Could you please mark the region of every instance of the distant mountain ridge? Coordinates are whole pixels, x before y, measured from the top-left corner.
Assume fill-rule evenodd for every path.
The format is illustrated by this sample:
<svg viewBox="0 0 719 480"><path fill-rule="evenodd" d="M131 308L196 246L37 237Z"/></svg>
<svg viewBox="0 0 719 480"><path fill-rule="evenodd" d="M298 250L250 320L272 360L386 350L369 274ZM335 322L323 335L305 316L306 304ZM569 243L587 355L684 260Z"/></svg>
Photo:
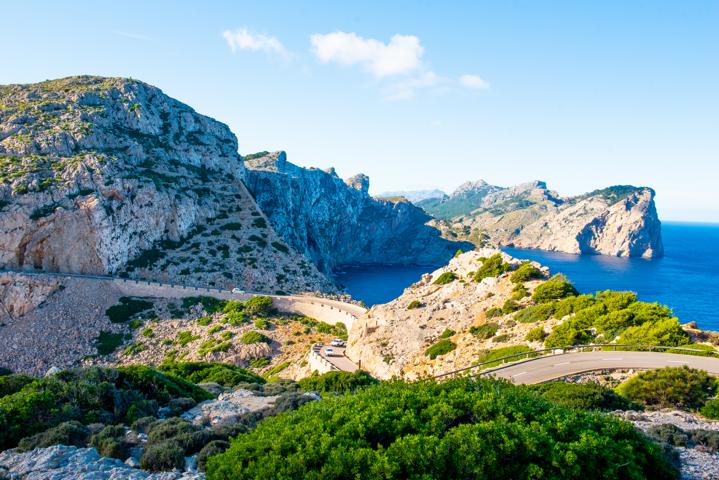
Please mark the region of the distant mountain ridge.
<svg viewBox="0 0 719 480"><path fill-rule="evenodd" d="M416 204L424 200L439 198L443 198L447 195L444 191L437 189L431 189L429 190L394 191L386 192L376 195L377 198L381 198L404 197L409 201Z"/></svg>
<svg viewBox="0 0 719 480"><path fill-rule="evenodd" d="M478 245L511 246L577 253L588 253L621 256L659 257L663 255L663 245L661 239L661 226L654 202L655 193L651 188L619 185L593 191L586 194L565 198L548 188L544 181L534 181L507 188L494 186L480 180L463 184L451 194L440 199L429 199L418 202L419 206L437 219L435 223L448 238L469 240Z"/></svg>

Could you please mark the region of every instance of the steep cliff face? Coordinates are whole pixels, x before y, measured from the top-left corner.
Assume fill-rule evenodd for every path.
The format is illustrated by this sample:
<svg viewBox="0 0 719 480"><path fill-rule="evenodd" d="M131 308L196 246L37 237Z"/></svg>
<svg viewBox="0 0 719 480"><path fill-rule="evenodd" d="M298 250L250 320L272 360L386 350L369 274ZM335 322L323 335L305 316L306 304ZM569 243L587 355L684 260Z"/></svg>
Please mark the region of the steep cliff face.
<svg viewBox="0 0 719 480"><path fill-rule="evenodd" d="M654 191L645 187L617 186L566 199L548 189L544 182L536 181L509 188L494 187L482 182L466 184L456 192L440 201L419 203L424 209L438 218L437 224L449 238L468 239L480 245L513 246L576 253L588 253L621 256L657 257L663 255L660 223L654 202Z"/></svg>
<svg viewBox="0 0 719 480"><path fill-rule="evenodd" d="M237 139L224 124L199 114L186 105L164 95L159 89L138 81L119 78L75 77L29 85L0 86L0 267L83 273L114 273L206 285L238 285L263 291L332 289L330 282L276 235L242 184L244 166L237 152Z"/></svg>
<svg viewBox="0 0 719 480"><path fill-rule="evenodd" d="M245 158L247 185L260 207L267 215L278 234L289 244L309 257L323 271L328 272L342 264L443 264L459 249L472 249L472 244L444 240L439 231L425 224L431 218L420 209L403 199L394 201L375 199L368 195L369 179L361 174L344 181L332 169L328 171L301 168L288 162L284 151Z"/></svg>

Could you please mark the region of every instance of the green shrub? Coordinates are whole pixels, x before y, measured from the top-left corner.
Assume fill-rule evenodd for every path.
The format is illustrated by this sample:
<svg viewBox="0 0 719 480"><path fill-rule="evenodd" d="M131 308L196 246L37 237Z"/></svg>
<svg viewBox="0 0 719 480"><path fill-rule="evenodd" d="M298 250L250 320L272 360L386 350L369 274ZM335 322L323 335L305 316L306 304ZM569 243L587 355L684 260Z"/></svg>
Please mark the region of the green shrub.
<svg viewBox="0 0 719 480"><path fill-rule="evenodd" d="M578 292L574 286L562 275L558 274L536 287L532 296L533 300L538 303L542 303L550 301L578 295Z"/></svg>
<svg viewBox="0 0 719 480"><path fill-rule="evenodd" d="M500 360L493 362L495 360L514 355L526 353L528 354L525 356L520 356L507 360L513 362L525 358L537 356L537 353L529 353L533 350L525 345L514 345L516 346L500 347L486 351L479 355L474 364L478 364L486 362L490 362L480 368L482 369L491 368L499 365L505 362Z"/></svg>
<svg viewBox="0 0 719 480"><path fill-rule="evenodd" d="M257 358L253 358L249 360L249 365L251 368L259 369L265 367L271 363L271 358L265 357L261 357Z"/></svg>
<svg viewBox="0 0 719 480"><path fill-rule="evenodd" d="M266 330L269 328L270 324L268 320L264 318L259 318L254 321L254 324L255 328Z"/></svg>
<svg viewBox="0 0 719 480"><path fill-rule="evenodd" d="M415 309L423 307L423 304L418 300L414 300L410 302L407 307L407 310Z"/></svg>
<svg viewBox="0 0 719 480"><path fill-rule="evenodd" d="M284 362L282 363L277 365L266 372L265 375L266 378L272 380L272 377L276 375L282 371L290 366L290 362Z"/></svg>
<svg viewBox="0 0 719 480"><path fill-rule="evenodd" d="M149 338L154 338L155 335L153 330L149 327L147 327L143 329L142 334L144 337Z"/></svg>
<svg viewBox="0 0 719 480"><path fill-rule="evenodd" d="M305 391L313 391L323 393L332 393L343 394L356 392L358 389L379 383L379 382L365 371L357 370L355 372L333 371L321 375L315 374L301 379L298 383L301 389Z"/></svg>
<svg viewBox="0 0 719 480"><path fill-rule="evenodd" d="M177 333L176 338L174 342L175 344L183 347L196 340L201 337L193 335L191 331L181 331Z"/></svg>
<svg viewBox="0 0 719 480"><path fill-rule="evenodd" d="M485 278L496 277L510 270L511 266L503 262L500 252L486 259L482 263L482 264L474 274L473 279L478 282Z"/></svg>
<svg viewBox="0 0 719 480"><path fill-rule="evenodd" d="M631 478L674 479L677 475L663 457L661 447L648 440L630 424L603 414L563 408L503 382L460 379L440 383L426 382L405 383L393 381L371 386L353 395L340 396L304 405L299 410L260 422L256 428L238 436L226 452L209 458L207 469L209 479L321 478L326 479L361 478L465 479L497 478L516 479L539 478Z"/></svg>
<svg viewBox="0 0 719 480"><path fill-rule="evenodd" d="M255 296L243 302L244 311L247 315L262 317L269 316L275 312L272 301L272 298L268 296Z"/></svg>
<svg viewBox="0 0 719 480"><path fill-rule="evenodd" d="M438 337L441 339L443 339L451 337L457 333L453 330L448 328L443 331L443 333Z"/></svg>
<svg viewBox="0 0 719 480"><path fill-rule="evenodd" d="M717 392L717 383L715 378L710 376L704 371L684 367L672 367L642 372L629 379L617 387L617 392L631 400L645 405L651 408L675 408L689 410L697 409L703 406L709 398Z"/></svg>
<svg viewBox="0 0 719 480"><path fill-rule="evenodd" d="M495 343L500 343L505 342L513 337L509 334L502 334L500 335L494 336L491 341Z"/></svg>
<svg viewBox="0 0 719 480"><path fill-rule="evenodd" d="M453 272L443 272L433 283L433 284L438 285L445 285L453 282L458 278L456 274Z"/></svg>
<svg viewBox="0 0 719 480"><path fill-rule="evenodd" d="M95 342L95 346L99 355L108 355L114 352L118 347L122 345L127 337L126 333L114 333L103 331L101 331Z"/></svg>
<svg viewBox="0 0 719 480"><path fill-rule="evenodd" d="M424 353L427 356L431 359L435 359L436 357L441 356L450 352L456 349L456 345L452 341L448 339L442 339L437 342L426 349Z"/></svg>
<svg viewBox="0 0 719 480"><path fill-rule="evenodd" d="M245 333L240 337L240 342L244 344L248 344L261 343L261 342L269 344L272 342L272 339L261 333L256 331L249 331Z"/></svg>
<svg viewBox="0 0 719 480"><path fill-rule="evenodd" d="M129 457L131 445L125 439L125 430L124 426L118 425L105 426L100 432L93 435L90 441L90 446L94 447L103 457L115 458L123 461Z"/></svg>
<svg viewBox="0 0 719 480"><path fill-rule="evenodd" d="M512 291L513 293L511 299L517 301L522 299L528 296L529 294L528 290L527 289L522 283L518 283L513 287Z"/></svg>
<svg viewBox="0 0 719 480"><path fill-rule="evenodd" d="M667 353L674 353L688 355L703 356L716 357L717 350L712 346L704 344L698 344L693 344L679 345L677 348L673 349L666 350Z"/></svg>
<svg viewBox="0 0 719 480"><path fill-rule="evenodd" d="M470 328L470 333L479 339L487 339L493 337L499 329L499 324L491 322L493 323L486 323L479 326L474 326Z"/></svg>
<svg viewBox="0 0 719 480"><path fill-rule="evenodd" d="M230 444L228 441L222 440L213 440L203 447L200 451L197 456L197 463L199 470L205 472L209 458L213 456L225 452L229 448Z"/></svg>
<svg viewBox="0 0 719 480"><path fill-rule="evenodd" d="M661 443L664 443L673 446L687 447L690 441L690 435L679 427L671 424L662 424L660 425L654 425L648 428L646 433L651 438Z"/></svg>
<svg viewBox="0 0 719 480"><path fill-rule="evenodd" d="M641 325L627 328L620 337L618 343L627 344L656 345L673 346L684 345L690 341L688 334L684 331L676 318L669 318L653 322L646 322Z"/></svg>
<svg viewBox="0 0 719 480"><path fill-rule="evenodd" d="M691 430L691 440L695 445L699 445L713 453L719 452L719 431L713 430Z"/></svg>
<svg viewBox="0 0 719 480"><path fill-rule="evenodd" d="M550 303L546 303L533 306L526 307L515 314L513 319L521 323L533 323L541 321L545 321L554 315L554 306Z"/></svg>
<svg viewBox="0 0 719 480"><path fill-rule="evenodd" d="M530 263L528 262L524 262L511 274L510 279L513 283L520 284L527 281L537 279L541 279L543 276L541 271Z"/></svg>
<svg viewBox="0 0 719 480"><path fill-rule="evenodd" d="M526 334L525 339L527 341L538 341L540 342L544 340L547 335L543 327L539 326L532 329Z"/></svg>
<svg viewBox="0 0 719 480"><path fill-rule="evenodd" d="M148 301L126 297L121 297L118 304L110 307L105 312L110 321L114 323L122 323L130 320L135 315L153 308L154 306L152 302Z"/></svg>
<svg viewBox="0 0 719 480"><path fill-rule="evenodd" d="M214 319L210 316L204 316L196 319L196 323L201 326L207 326L211 324L213 320Z"/></svg>
<svg viewBox="0 0 719 480"><path fill-rule="evenodd" d="M9 374L0 376L0 398L20 391L22 388L35 380L33 377L17 374Z"/></svg>
<svg viewBox="0 0 719 480"><path fill-rule="evenodd" d="M503 305L502 308L502 314L506 315L514 312L518 310L520 308L519 307L516 302L510 299L507 299Z"/></svg>
<svg viewBox="0 0 719 480"><path fill-rule="evenodd" d="M493 307L485 311L485 317L488 318L494 318L503 316L503 313L502 308L497 307Z"/></svg>
<svg viewBox="0 0 719 480"><path fill-rule="evenodd" d="M719 419L719 400L710 400L705 403L703 407L701 407L700 412L703 416L711 419L715 419L715 420Z"/></svg>
<svg viewBox="0 0 719 480"><path fill-rule="evenodd" d="M576 409L589 410L602 410L606 411L640 409L641 407L633 403L610 389L595 383L578 384L563 382L550 382L548 383L529 386L529 389L538 393L548 400L563 406Z"/></svg>
<svg viewBox="0 0 719 480"><path fill-rule="evenodd" d="M36 434L30 437L23 438L18 444L18 448L24 451L28 451L37 448L44 448L59 444L68 446L85 447L87 443L90 433L89 429L77 421L73 420L59 424L57 426Z"/></svg>
<svg viewBox="0 0 719 480"><path fill-rule="evenodd" d="M165 442L151 445L146 448L140 459L140 465L143 470L154 471L169 471L184 468L185 458L183 450L179 445L171 442Z"/></svg>

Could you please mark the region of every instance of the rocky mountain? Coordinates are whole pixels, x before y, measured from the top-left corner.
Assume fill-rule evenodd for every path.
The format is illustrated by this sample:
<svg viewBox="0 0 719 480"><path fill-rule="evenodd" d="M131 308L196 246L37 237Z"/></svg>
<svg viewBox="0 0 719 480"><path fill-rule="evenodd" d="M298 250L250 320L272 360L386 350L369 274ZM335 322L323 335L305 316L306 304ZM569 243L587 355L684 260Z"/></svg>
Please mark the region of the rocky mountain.
<svg viewBox="0 0 719 480"><path fill-rule="evenodd" d="M654 201L655 192L648 187L615 186L574 197L562 198L542 181L531 182L508 188L492 186L483 181L465 183L451 195L444 198L421 201L418 205L437 218L436 225L442 229L447 238L469 240L479 245L511 246L577 253L586 253L623 256L659 257L663 255L661 228Z"/></svg>
<svg viewBox="0 0 719 480"><path fill-rule="evenodd" d="M0 268L121 275L203 285L241 286L259 291L333 290L332 283L301 255L278 237L242 183L246 171L237 150L237 139L226 125L204 116L152 86L127 78L72 77L29 85L0 86Z"/></svg>
<svg viewBox="0 0 719 480"><path fill-rule="evenodd" d="M438 189L432 189L430 190L397 191L384 192L376 195L379 198L383 198L404 197L409 201L416 204L424 200L433 199L437 199L445 197L446 193Z"/></svg>
<svg viewBox="0 0 719 480"><path fill-rule="evenodd" d="M288 162L285 152L263 153L244 157L248 188L274 228L287 244L306 255L321 271L330 272L337 267L346 264L443 264L459 249L472 249L472 244L442 239L438 230L425 224L431 219L426 213L403 198L389 199L372 198L368 193L369 177L360 174L343 181L332 168L326 171L313 168L302 168Z"/></svg>

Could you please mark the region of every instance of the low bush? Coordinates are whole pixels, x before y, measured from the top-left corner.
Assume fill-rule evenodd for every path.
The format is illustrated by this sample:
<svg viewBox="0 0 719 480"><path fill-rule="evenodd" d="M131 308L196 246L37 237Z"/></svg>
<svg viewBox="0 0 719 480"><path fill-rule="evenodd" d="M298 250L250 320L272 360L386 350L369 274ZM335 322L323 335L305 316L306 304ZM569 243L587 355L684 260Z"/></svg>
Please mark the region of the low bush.
<svg viewBox="0 0 719 480"><path fill-rule="evenodd" d="M479 339L487 339L493 337L499 329L499 325L496 323L490 322L492 323L486 323L478 326L474 326L470 328L470 333Z"/></svg>
<svg viewBox="0 0 719 480"><path fill-rule="evenodd" d="M513 319L521 323L533 323L541 321L545 321L553 316L554 309L552 304L546 303L548 304L541 304L524 308L515 314Z"/></svg>
<svg viewBox="0 0 719 480"><path fill-rule="evenodd" d="M497 253L486 259L482 263L482 264L474 274L473 277L474 281L478 282L485 278L496 277L510 270L510 265L503 262L501 254Z"/></svg>
<svg viewBox="0 0 719 480"><path fill-rule="evenodd" d="M98 355L108 355L116 351L119 346L121 346L128 337L128 335L124 333L114 333L105 331L101 331L95 341L95 345Z"/></svg>
<svg viewBox="0 0 719 480"><path fill-rule="evenodd" d="M528 290L527 289L523 284L519 283L514 286L512 290L512 295L511 299L517 301L522 299L528 296L529 294Z"/></svg>
<svg viewBox="0 0 719 480"><path fill-rule="evenodd" d="M410 310L419 308L423 307L423 304L418 300L413 300L408 304L407 309Z"/></svg>
<svg viewBox="0 0 719 480"><path fill-rule="evenodd" d="M557 274L545 282L537 286L534 291L532 296L532 300L538 303L542 303L578 295L578 292L574 286L562 275Z"/></svg>
<svg viewBox="0 0 719 480"><path fill-rule="evenodd" d="M271 297L267 296L255 296L243 302L244 312L250 316L265 317L275 313Z"/></svg>
<svg viewBox="0 0 719 480"><path fill-rule="evenodd" d="M434 359L438 357L448 353L456 349L456 345L452 341L448 339L442 339L437 342L426 349L424 353L427 356L431 359Z"/></svg>
<svg viewBox="0 0 719 480"><path fill-rule="evenodd" d="M506 315L512 313L516 311L520 308L516 302L510 299L507 299L503 305L502 308L502 314Z"/></svg>
<svg viewBox="0 0 719 480"><path fill-rule="evenodd" d="M35 380L33 377L17 374L11 374L0 376L0 398L20 391L22 388Z"/></svg>
<svg viewBox="0 0 719 480"><path fill-rule="evenodd" d="M438 337L441 339L449 338L456 334L457 333L453 330L448 328L443 331L443 333Z"/></svg>
<svg viewBox="0 0 719 480"><path fill-rule="evenodd" d="M182 448L176 444L171 442L164 442L148 446L140 458L140 465L143 470L154 471L169 471L184 468L185 456Z"/></svg>
<svg viewBox="0 0 719 480"><path fill-rule="evenodd" d="M334 371L320 375L314 374L298 381L301 390L312 391L323 393L330 393L343 394L356 392L358 389L379 383L378 381L365 371L358 370L354 372Z"/></svg>
<svg viewBox="0 0 719 480"><path fill-rule="evenodd" d="M240 342L244 344L266 343L269 344L272 342L272 339L261 333L256 331L249 331L245 333L240 337Z"/></svg>
<svg viewBox="0 0 719 480"><path fill-rule="evenodd" d="M269 329L270 325L270 323L267 319L263 318L259 318L254 321L254 324L255 328L259 328L260 329L265 330Z"/></svg>
<svg viewBox="0 0 719 480"><path fill-rule="evenodd" d="M524 262L511 274L510 279L513 283L519 284L531 280L540 279L544 276L541 271L530 263L528 262Z"/></svg>
<svg viewBox="0 0 719 480"><path fill-rule="evenodd" d="M719 400L715 400L708 401L701 407L700 412L702 416L712 419L719 420Z"/></svg>
<svg viewBox="0 0 719 480"><path fill-rule="evenodd" d="M646 322L640 325L627 328L623 332L619 338L618 343L625 344L658 345L669 346L686 345L690 340L689 336L683 329L676 318L666 318L653 322Z"/></svg>
<svg viewBox="0 0 719 480"><path fill-rule="evenodd" d="M662 424L660 425L654 425L648 428L646 432L648 436L656 441L673 446L677 446L686 447L690 442L690 435L680 428L672 424Z"/></svg>
<svg viewBox="0 0 719 480"><path fill-rule="evenodd" d="M538 341L540 342L544 340L548 334L545 331L543 327L539 326L532 329L526 334L525 339L527 341Z"/></svg>
<svg viewBox="0 0 719 480"><path fill-rule="evenodd" d="M650 408L674 408L686 410L700 409L717 391L717 380L703 371L684 367L671 367L641 372L618 386L616 391L627 398Z"/></svg>
<svg viewBox="0 0 719 480"><path fill-rule="evenodd" d="M21 439L17 447L25 452L36 448L44 448L59 444L69 446L86 447L90 433L89 429L77 421L69 421L60 424L43 432L38 433L32 436Z"/></svg>
<svg viewBox="0 0 719 480"><path fill-rule="evenodd" d="M485 311L485 317L488 318L494 318L503 316L503 313L502 308L497 307L493 307Z"/></svg>
<svg viewBox="0 0 719 480"><path fill-rule="evenodd" d="M585 410L601 410L608 411L638 409L642 408L608 388L595 383L578 384L563 382L550 382L548 383L534 385L527 387L531 390L537 392L545 398L555 403L566 407Z"/></svg>
<svg viewBox="0 0 719 480"><path fill-rule="evenodd" d="M493 336L491 341L495 343L500 343L505 342L512 338L513 337L509 334L503 334L495 336Z"/></svg>
<svg viewBox="0 0 719 480"><path fill-rule="evenodd" d="M129 321L133 316L151 309L154 307L153 303L149 301L127 297L121 297L118 304L110 307L105 312L110 321L114 323L121 323Z"/></svg>
<svg viewBox="0 0 719 480"><path fill-rule="evenodd" d="M629 478L675 479L678 473L664 459L661 447L650 441L630 424L603 414L561 407L506 383L487 380L458 379L439 383L425 381L406 384L399 381L384 382L364 389L353 395L340 396L306 404L296 411L262 421L255 428L233 439L228 450L209 459L207 469L209 479L322 478L327 480L349 478L478 479L485 478L525 479L530 478Z"/></svg>
<svg viewBox="0 0 719 480"><path fill-rule="evenodd" d="M124 426L118 425L105 426L100 432L93 435L90 441L90 446L94 447L101 456L115 458L123 461L129 457L130 453L131 444L125 440L125 430Z"/></svg>
<svg viewBox="0 0 719 480"><path fill-rule="evenodd" d="M435 280L434 280L433 284L438 285L445 285L453 282L458 278L456 274L453 272L444 272Z"/></svg>
<svg viewBox="0 0 719 480"><path fill-rule="evenodd" d="M225 452L229 448L230 444L228 441L222 440L213 440L203 447L200 451L197 456L197 463L199 470L205 472L209 458L215 455Z"/></svg>
<svg viewBox="0 0 719 480"><path fill-rule="evenodd" d="M217 383L226 387L233 387L243 383L249 383L262 384L266 381L261 377L241 367L223 363L201 362L165 362L158 367L158 370L186 380L195 384L210 383Z"/></svg>
<svg viewBox="0 0 719 480"><path fill-rule="evenodd" d="M500 347L486 351L479 355L474 364L478 364L486 362L490 362L480 368L482 369L491 368L499 365L503 363L503 361L499 361L493 362L493 360L520 354L527 353L527 356L520 356L509 359L508 361L517 361L523 358L533 357L538 354L533 353L531 348L525 345L514 345L516 346Z"/></svg>

